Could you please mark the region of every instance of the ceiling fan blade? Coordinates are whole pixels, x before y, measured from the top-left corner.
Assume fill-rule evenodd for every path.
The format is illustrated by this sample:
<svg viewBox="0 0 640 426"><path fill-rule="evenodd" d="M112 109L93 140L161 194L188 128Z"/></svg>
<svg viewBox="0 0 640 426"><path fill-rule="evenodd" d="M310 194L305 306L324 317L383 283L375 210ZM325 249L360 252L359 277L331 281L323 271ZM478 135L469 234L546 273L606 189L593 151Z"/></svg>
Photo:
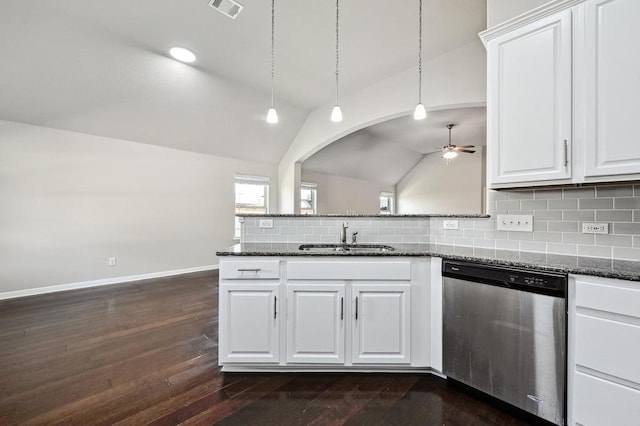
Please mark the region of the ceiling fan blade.
<svg viewBox="0 0 640 426"><path fill-rule="evenodd" d="M468 145L466 146L458 146L458 148L465 148L469 149L471 148L475 148L475 146L473 145Z"/></svg>
<svg viewBox="0 0 640 426"><path fill-rule="evenodd" d="M473 153L477 152L475 150L461 149L455 149L456 152L469 153Z"/></svg>

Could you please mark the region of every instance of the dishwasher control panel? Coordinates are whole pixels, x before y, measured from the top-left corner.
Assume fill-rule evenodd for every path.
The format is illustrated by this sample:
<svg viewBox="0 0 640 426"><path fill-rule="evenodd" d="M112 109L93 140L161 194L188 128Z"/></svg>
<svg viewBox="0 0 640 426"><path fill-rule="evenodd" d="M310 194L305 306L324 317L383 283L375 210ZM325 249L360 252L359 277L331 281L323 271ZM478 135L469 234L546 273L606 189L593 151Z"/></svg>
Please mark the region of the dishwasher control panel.
<svg viewBox="0 0 640 426"><path fill-rule="evenodd" d="M477 263L451 261L445 260L443 263L443 276L450 277L496 285L516 288L521 290L537 292L566 293L567 274L542 271L534 271L512 267L504 266L488 265Z"/></svg>

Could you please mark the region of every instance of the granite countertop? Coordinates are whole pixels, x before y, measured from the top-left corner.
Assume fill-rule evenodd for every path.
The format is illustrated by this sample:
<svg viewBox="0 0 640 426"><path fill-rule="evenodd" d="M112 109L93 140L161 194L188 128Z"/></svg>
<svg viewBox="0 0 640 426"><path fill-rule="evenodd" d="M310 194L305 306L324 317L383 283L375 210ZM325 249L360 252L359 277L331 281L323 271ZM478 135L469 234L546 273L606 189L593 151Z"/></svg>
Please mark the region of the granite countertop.
<svg viewBox="0 0 640 426"><path fill-rule="evenodd" d="M310 215L304 214L236 214L240 217L275 218L281 217L286 218L292 217L301 218L369 218L367 217L376 218L489 218L492 216L485 214L316 214Z"/></svg>
<svg viewBox="0 0 640 426"><path fill-rule="evenodd" d="M428 244L404 244L388 243L396 250L383 252L370 251L346 252L312 252L299 250L300 243L241 243L230 247L226 250L217 252L217 256L293 256L316 257L336 256L341 257L418 257L422 256L439 257L446 259L479 262L486 264L509 266L538 270L588 275L629 280L634 281L640 281L640 262L615 259L586 257L545 253L511 251L446 245Z"/></svg>

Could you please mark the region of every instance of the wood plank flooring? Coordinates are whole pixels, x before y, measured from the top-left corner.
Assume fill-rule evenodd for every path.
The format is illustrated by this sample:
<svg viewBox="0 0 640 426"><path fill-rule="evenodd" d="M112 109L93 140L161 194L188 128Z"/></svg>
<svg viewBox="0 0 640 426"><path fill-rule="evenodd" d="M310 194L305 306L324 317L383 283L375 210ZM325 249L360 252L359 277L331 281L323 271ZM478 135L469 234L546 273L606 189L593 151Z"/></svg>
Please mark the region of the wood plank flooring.
<svg viewBox="0 0 640 426"><path fill-rule="evenodd" d="M208 272L4 301L0 302L0 425L55 425L66 424L89 425L177 425L438 425L524 425L528 422L446 384L443 380L428 374L222 374L217 364L217 272Z"/></svg>

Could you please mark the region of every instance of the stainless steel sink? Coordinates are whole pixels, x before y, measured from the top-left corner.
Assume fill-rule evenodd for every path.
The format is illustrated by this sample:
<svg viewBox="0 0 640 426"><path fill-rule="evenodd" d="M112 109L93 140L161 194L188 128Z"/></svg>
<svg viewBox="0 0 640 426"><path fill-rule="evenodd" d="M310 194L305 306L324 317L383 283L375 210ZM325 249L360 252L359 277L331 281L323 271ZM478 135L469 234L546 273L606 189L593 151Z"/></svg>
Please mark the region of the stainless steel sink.
<svg viewBox="0 0 640 426"><path fill-rule="evenodd" d="M371 252L375 253L395 251L394 247L381 244L303 244L299 246L299 250L304 251L320 253L343 252Z"/></svg>

